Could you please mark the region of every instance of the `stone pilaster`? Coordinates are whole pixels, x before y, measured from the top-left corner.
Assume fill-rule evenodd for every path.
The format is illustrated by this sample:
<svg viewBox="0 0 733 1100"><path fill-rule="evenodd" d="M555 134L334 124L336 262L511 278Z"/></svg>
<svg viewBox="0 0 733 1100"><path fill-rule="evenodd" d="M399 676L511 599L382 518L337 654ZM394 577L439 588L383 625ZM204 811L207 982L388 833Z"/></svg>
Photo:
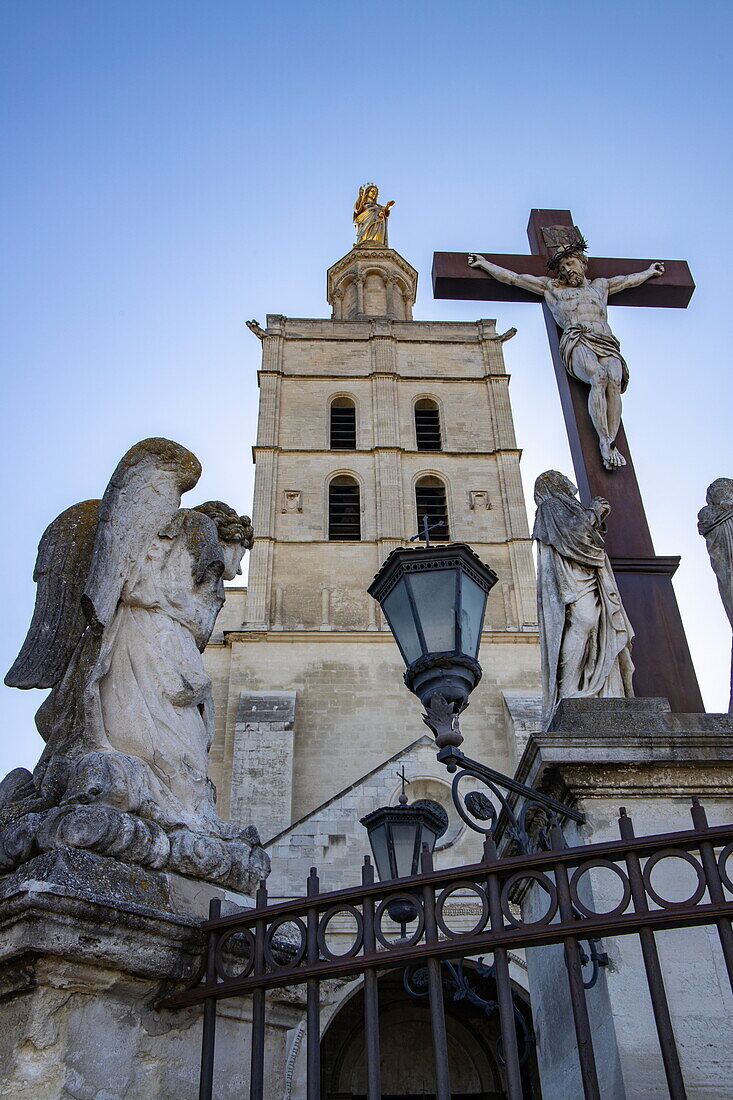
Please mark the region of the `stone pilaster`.
<svg viewBox="0 0 733 1100"><path fill-rule="evenodd" d="M296 692L274 692L244 691L240 695L237 711L232 773L230 818L234 821L256 820L262 837L271 838L291 822L292 770L293 764L293 734L296 700Z"/></svg>

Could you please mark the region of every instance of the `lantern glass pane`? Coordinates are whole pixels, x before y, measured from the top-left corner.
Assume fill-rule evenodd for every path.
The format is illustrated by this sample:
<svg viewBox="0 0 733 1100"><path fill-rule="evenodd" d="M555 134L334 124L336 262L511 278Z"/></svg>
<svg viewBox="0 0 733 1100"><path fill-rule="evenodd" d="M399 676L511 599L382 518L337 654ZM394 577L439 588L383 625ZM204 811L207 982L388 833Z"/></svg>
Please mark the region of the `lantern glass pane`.
<svg viewBox="0 0 733 1100"><path fill-rule="evenodd" d="M431 570L421 573L410 573L410 580L414 599L425 639L426 647L428 653L451 652L456 649L455 626L456 573L453 568L442 570Z"/></svg>
<svg viewBox="0 0 733 1100"><path fill-rule="evenodd" d="M390 862L387 838L388 828L385 822L369 831L369 837L378 876L381 881L389 881L393 876Z"/></svg>
<svg viewBox="0 0 733 1100"><path fill-rule="evenodd" d="M391 630L400 649L405 663L409 665L421 656L422 651L407 593L404 579L401 579L382 604L382 608Z"/></svg>
<svg viewBox="0 0 733 1100"><path fill-rule="evenodd" d="M461 578L461 644L462 652L476 659L479 650L487 595L483 589L463 572Z"/></svg>
<svg viewBox="0 0 733 1100"><path fill-rule="evenodd" d="M420 823L414 821L399 823L392 822L391 827L398 878L405 877L414 873L413 863L415 850L416 835L420 827Z"/></svg>

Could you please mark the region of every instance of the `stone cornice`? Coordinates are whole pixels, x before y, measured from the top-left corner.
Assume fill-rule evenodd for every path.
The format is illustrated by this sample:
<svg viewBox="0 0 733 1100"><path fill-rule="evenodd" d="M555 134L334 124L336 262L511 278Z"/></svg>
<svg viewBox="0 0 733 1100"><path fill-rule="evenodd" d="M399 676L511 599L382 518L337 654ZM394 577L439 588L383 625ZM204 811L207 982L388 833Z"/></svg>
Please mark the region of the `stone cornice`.
<svg viewBox="0 0 733 1100"><path fill-rule="evenodd" d="M517 780L550 792L572 794L573 798L633 795L653 798L702 792L733 794L733 717L726 714L672 714L665 700L653 699L611 700L566 700L553 723L558 727L531 736L516 772Z"/></svg>
<svg viewBox="0 0 733 1100"><path fill-rule="evenodd" d="M482 373L474 375L445 376L425 375L403 375L395 371L370 370L365 372L348 373L341 367L337 372L326 374L319 373L293 372L286 369L261 368L257 371L258 376L267 375L295 380L322 381L331 382L341 379L358 380L376 377L390 377L399 382L419 382L434 385L445 383L480 383L490 380L509 382L512 375L503 372L495 373Z"/></svg>
<svg viewBox="0 0 733 1100"><path fill-rule="evenodd" d="M368 455L380 452L395 452L407 455L430 456L434 459L440 457L459 458L464 459L468 457L481 458L489 458L501 454L512 454L521 456L522 451L518 448L496 448L492 450L478 451L420 451L397 446L379 446L371 448L364 448L351 451L334 451L328 448L291 448L272 445L254 445L252 449L253 455L260 453L270 453L304 455L326 455L359 456Z"/></svg>
<svg viewBox="0 0 733 1100"><path fill-rule="evenodd" d="M347 319L283 317L272 314L272 320L277 322L276 331L269 332L270 315L268 315L268 336L276 336L284 340L337 340L367 341L376 338L425 343L452 342L474 344L478 347L484 342L496 342L484 334L482 326L495 327L495 319L478 319L474 321L413 320L395 320L388 318L367 318ZM448 339L430 339L429 330L433 330ZM292 326L314 329L312 333L295 331ZM376 326L384 325L384 331L377 331Z"/></svg>
<svg viewBox="0 0 733 1100"><path fill-rule="evenodd" d="M224 645L233 643L272 642L289 644L318 643L324 644L347 643L363 644L372 642L395 645L393 636L389 630L380 631L374 630L369 631L304 629L300 630L285 629L279 630L259 628L224 630ZM482 633L482 645L510 644L525 644L538 645L538 631L534 629L530 631L486 631Z"/></svg>

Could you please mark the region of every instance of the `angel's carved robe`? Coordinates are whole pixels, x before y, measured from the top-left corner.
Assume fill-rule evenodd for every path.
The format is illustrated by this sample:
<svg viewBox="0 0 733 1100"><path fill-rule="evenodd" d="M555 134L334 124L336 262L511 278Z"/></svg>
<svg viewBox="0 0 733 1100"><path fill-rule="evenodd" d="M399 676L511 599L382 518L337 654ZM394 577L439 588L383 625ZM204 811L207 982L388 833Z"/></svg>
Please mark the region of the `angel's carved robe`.
<svg viewBox="0 0 733 1100"><path fill-rule="evenodd" d="M178 530L172 536L154 538L137 570L124 587L112 622L104 633L96 666L86 690L85 708L88 732L111 750L144 759L160 785L155 802L185 819L199 819L213 812L213 789L207 778L207 758L213 735L213 705L210 680L204 669L201 653L210 635L224 599L221 577L224 565L213 521L188 509L179 514Z"/></svg>

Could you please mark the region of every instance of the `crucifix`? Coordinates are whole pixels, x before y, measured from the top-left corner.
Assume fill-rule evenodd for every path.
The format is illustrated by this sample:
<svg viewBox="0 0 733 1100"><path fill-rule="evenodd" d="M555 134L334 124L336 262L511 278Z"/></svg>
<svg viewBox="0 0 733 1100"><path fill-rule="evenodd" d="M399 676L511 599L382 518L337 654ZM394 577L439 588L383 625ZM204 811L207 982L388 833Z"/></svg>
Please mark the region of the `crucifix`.
<svg viewBox="0 0 733 1100"><path fill-rule="evenodd" d="M606 280L610 304L685 308L695 288L687 262L584 257L585 245L568 210L532 210L528 226L531 255L470 254L462 253L434 253L433 274L434 297L488 301L542 302L551 351L580 497L587 504L598 495L612 505L606 544L620 592L636 634L633 656L635 665L634 687L637 697L667 696L674 712L700 712L704 709L672 584L680 557L656 556L620 414L620 395L628 378L626 365L607 323L587 324L584 318L565 314L552 295L553 273L565 258L561 281L572 299L574 257L579 270L587 265L587 280ZM611 377L607 391L588 386L598 365ZM605 321L605 299L596 306ZM499 279L489 273L498 268Z"/></svg>

